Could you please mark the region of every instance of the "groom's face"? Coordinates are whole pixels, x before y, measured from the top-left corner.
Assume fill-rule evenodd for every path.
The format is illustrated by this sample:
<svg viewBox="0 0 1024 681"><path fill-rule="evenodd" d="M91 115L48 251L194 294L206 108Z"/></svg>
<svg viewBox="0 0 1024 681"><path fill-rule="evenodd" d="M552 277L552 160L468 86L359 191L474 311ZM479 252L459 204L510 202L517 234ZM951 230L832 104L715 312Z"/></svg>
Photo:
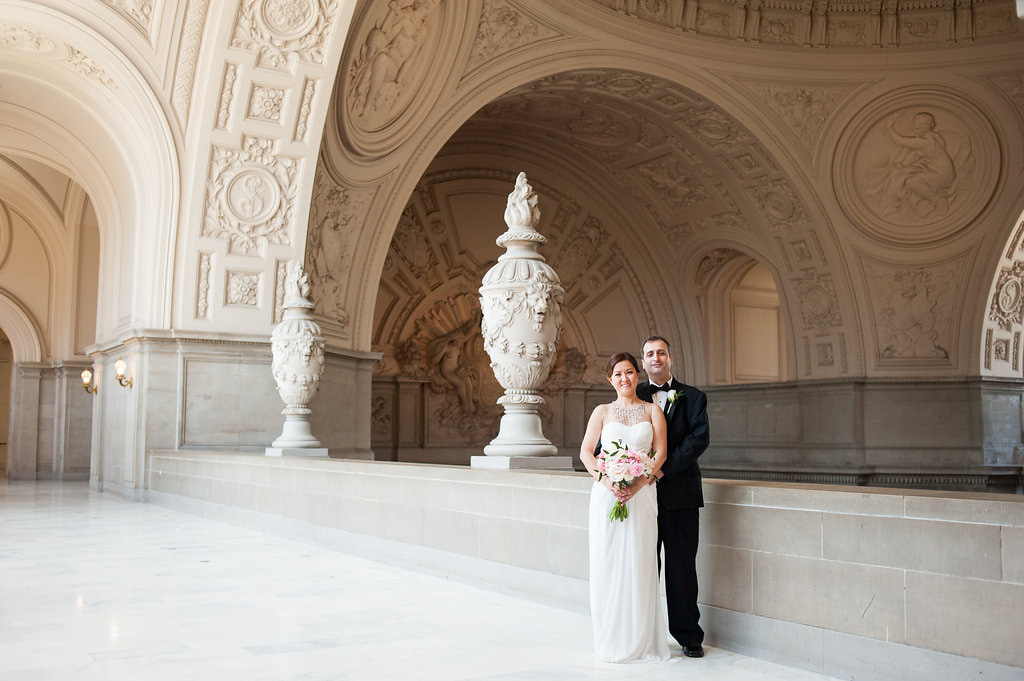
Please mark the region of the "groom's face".
<svg viewBox="0 0 1024 681"><path fill-rule="evenodd" d="M655 340L644 343L642 365L651 381L658 384L663 384L672 376L671 369L672 361L666 342L659 340Z"/></svg>

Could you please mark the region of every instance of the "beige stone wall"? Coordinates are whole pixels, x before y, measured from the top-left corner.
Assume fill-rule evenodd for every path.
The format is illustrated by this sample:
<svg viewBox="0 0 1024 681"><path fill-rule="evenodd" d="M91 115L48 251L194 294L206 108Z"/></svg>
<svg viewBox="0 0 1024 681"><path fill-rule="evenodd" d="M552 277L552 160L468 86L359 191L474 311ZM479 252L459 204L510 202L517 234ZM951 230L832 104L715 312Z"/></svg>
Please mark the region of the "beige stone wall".
<svg viewBox="0 0 1024 681"><path fill-rule="evenodd" d="M1024 499L994 495L706 481L699 564L709 642L838 676L845 670L870 679L951 679L982 672L999 679L1019 678L1024 658L1018 639L1024 620ZM157 452L150 455L147 485L149 500L319 541L375 558L457 577L575 608L587 607L587 505L591 481L582 474L506 472L395 463L268 458L226 454Z"/></svg>

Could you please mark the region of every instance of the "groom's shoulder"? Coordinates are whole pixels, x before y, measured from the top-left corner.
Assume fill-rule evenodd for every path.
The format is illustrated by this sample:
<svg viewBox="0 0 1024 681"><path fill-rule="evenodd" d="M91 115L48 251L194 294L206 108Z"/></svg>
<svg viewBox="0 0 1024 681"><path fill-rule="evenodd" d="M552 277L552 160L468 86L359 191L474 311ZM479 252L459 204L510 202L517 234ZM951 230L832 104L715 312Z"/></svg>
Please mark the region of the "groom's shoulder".
<svg viewBox="0 0 1024 681"><path fill-rule="evenodd" d="M693 386L681 382L674 378L673 388L681 391L688 396L695 397L706 397L705 393L699 389Z"/></svg>

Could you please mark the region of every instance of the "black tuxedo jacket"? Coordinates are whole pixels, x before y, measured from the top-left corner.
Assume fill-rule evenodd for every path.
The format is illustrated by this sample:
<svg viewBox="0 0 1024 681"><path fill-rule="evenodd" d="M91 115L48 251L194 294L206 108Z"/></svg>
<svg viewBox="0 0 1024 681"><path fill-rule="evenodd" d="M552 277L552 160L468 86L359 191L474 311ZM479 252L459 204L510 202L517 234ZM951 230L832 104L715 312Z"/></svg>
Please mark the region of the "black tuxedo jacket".
<svg viewBox="0 0 1024 681"><path fill-rule="evenodd" d="M666 415L667 435L667 456L662 468L664 475L657 483L658 507L672 510L704 507L701 476L697 460L709 445L709 430L706 395L698 389L684 384L673 378L670 388L677 391L677 399L669 407ZM636 394L640 399L653 403L649 381L644 381L637 386Z"/></svg>

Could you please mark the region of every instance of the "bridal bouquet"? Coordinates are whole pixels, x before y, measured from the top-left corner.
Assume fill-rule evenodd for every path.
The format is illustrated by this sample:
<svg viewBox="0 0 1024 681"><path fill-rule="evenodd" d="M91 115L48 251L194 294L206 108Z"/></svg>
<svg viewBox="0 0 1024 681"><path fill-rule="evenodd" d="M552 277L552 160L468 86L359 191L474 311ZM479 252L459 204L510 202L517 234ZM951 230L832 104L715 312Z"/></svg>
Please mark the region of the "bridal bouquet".
<svg viewBox="0 0 1024 681"><path fill-rule="evenodd" d="M636 477L653 475L654 453L624 448L622 440L616 440L611 443L614 448L610 451L603 449L597 458L598 481L609 476L614 487L625 489ZM627 519L629 514L627 506L621 501L617 500L608 516L610 521Z"/></svg>

